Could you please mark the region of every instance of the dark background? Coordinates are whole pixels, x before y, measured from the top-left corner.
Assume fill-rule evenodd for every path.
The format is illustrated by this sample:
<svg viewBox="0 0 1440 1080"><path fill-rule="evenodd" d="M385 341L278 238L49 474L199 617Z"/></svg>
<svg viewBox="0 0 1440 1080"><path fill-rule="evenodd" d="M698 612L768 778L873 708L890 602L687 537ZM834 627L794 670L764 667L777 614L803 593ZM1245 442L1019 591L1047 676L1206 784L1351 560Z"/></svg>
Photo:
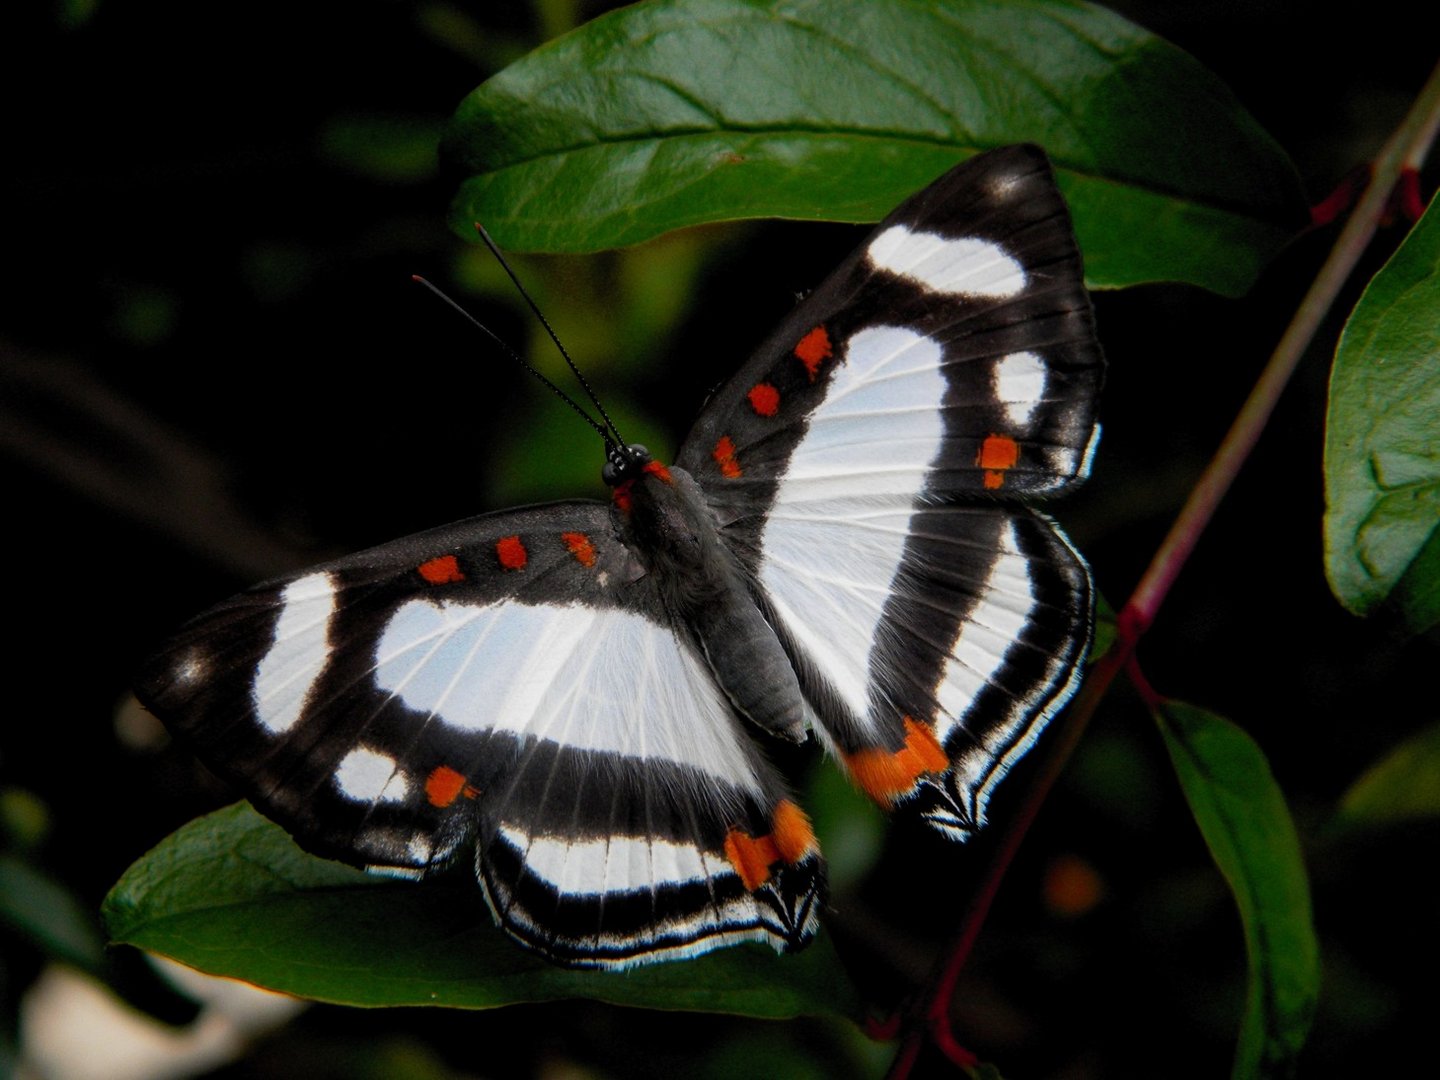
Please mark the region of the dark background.
<svg viewBox="0 0 1440 1080"><path fill-rule="evenodd" d="M0 475L11 632L3 650L7 715L0 727L0 803L6 848L54 877L90 912L129 863L187 819L228 799L136 709L126 687L143 654L189 615L256 579L520 499L600 492L594 435L407 280L419 271L456 290L500 335L523 346L534 330L471 247L442 224L453 182L437 170L432 149L443 121L466 91L565 24L605 5L336 3L75 2L3 15L6 154L0 336ZM1419 868L1433 864L1437 829L1417 826L1346 844L1321 831L1342 791L1389 747L1433 720L1434 638L1411 641L1341 612L1320 569L1321 453L1325 383L1338 317L1302 367L1249 466L1200 546L1139 654L1154 685L1240 722L1266 750L1305 841L1326 968L1325 998L1306 1059L1307 1075L1373 1072L1422 1052L1435 904ZM1179 797L1155 729L1131 692L1116 688L1023 852L961 989L961 1037L1014 1076L1224 1075L1241 1013L1245 953L1234 908ZM1333 228L1299 238L1243 301L1159 285L1096 298L1110 362L1103 443L1087 490L1056 509L1117 607L1132 588L1332 242ZM382 1076L398 1060L417 1075L707 1075L843 1073L885 1060L836 1024L653 1014L581 1004L482 1013L311 1011L224 1075ZM638 257L690 286L677 322L651 311L622 280L620 257L516 259L614 410L672 452L706 394L857 238L849 228L777 223L697 231ZM1391 132L1434 62L1433 37L1403 23L1399 4L1354 5L1348 17L1316 22L1309 4L1118 5L1213 68L1292 155L1315 202ZM882 998L920 976L963 905L974 856L894 828L875 867L843 895L865 981ZM44 955L25 935L0 928L0 1003L10 1016ZM175 1020L186 1015L131 956L115 955L112 975L129 996ZM1044 885L1077 864L1100 884L1098 900L1068 914Z"/></svg>

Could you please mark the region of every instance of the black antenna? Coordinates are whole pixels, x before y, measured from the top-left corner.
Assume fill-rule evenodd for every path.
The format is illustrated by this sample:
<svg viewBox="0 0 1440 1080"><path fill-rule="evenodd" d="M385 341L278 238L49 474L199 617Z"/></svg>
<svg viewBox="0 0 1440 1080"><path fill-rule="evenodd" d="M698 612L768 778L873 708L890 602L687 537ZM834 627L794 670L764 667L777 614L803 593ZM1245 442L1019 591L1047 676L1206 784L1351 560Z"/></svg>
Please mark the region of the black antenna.
<svg viewBox="0 0 1440 1080"><path fill-rule="evenodd" d="M497 261L505 271L532 312L539 321L603 419L606 426L613 435L615 444L622 448L627 445L583 374L575 363L547 320L482 224L475 221L474 226L478 234ZM611 441L607 435L607 444Z"/></svg>
<svg viewBox="0 0 1440 1080"><path fill-rule="evenodd" d="M601 435L608 452L625 445L602 408L601 413L609 427L609 431L592 417L567 394L462 306L427 279L419 275L412 275L412 280L426 288L484 334L503 351L539 380L570 407ZM561 351L594 402L594 395L561 346ZM544 317L540 316L552 340L559 344ZM501 262L518 288L519 283L502 258ZM531 309L539 316L532 301L530 302ZM530 301L522 288L521 293Z"/></svg>

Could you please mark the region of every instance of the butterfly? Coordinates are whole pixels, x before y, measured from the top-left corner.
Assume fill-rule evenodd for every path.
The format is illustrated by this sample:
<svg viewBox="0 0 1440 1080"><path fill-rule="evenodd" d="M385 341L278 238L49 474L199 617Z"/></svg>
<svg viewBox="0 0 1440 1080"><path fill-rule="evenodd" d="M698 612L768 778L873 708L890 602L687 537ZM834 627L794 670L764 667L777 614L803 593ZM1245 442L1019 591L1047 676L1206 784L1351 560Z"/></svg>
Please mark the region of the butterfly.
<svg viewBox="0 0 1440 1080"><path fill-rule="evenodd" d="M1092 628L1092 589L1087 566L1057 526L1027 502L1074 486L1089 472L1103 364L1068 214L1042 150L1017 145L974 156L898 206L705 405L672 466L607 435L608 502L571 501L491 513L379 546L248 590L192 620L145 665L136 693L201 759L312 852L385 873L417 878L470 857L493 919L520 943L565 966L618 969L752 940L793 951L813 938L825 899L824 863L810 822L766 757L766 742L818 738L867 794L886 809L905 808L958 841L981 828L990 792L1075 690Z"/></svg>

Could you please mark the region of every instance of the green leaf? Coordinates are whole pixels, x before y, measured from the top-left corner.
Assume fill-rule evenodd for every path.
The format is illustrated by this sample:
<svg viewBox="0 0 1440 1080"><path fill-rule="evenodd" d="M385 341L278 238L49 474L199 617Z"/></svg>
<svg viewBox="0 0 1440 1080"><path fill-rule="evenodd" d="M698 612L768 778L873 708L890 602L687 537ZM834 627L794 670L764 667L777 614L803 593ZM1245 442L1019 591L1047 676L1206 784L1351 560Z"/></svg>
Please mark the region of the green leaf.
<svg viewBox="0 0 1440 1080"><path fill-rule="evenodd" d="M282 830L242 803L203 817L177 831L130 867L105 900L104 915L113 939L162 954L194 967L307 998L359 1006L430 1005L475 1008L576 997L657 1009L714 1011L777 1019L806 1014L860 1015L858 1001L824 935L799 955L780 957L764 946L728 948L691 961L656 964L619 974L558 969L519 947L494 927L474 879L418 883L381 879L301 852Z"/></svg>
<svg viewBox="0 0 1440 1080"><path fill-rule="evenodd" d="M684 225L757 216L873 222L956 162L978 151L1025 140L1046 146L1069 200L1093 285L1118 286L1161 279L1190 281L1230 295L1246 290L1257 270L1304 219L1298 183L1290 161L1219 80L1186 54L1112 13L1081 3L1040 0L653 0L610 13L531 53L470 93L453 117L442 150L467 173L453 208L453 225L464 236L479 219L510 249L579 252L635 243Z"/></svg>
<svg viewBox="0 0 1440 1080"><path fill-rule="evenodd" d="M91 909L82 906L62 884L26 863L11 856L0 856L0 924L8 925L23 934L43 949L47 955L92 972L100 970L103 963L103 943Z"/></svg>
<svg viewBox="0 0 1440 1080"><path fill-rule="evenodd" d="M1390 602L1411 630L1421 631L1440 622L1440 415L1440 211L1433 202L1406 240L1366 288L1340 339L1331 378L1325 453L1326 509L1324 529L1327 574L1334 594L1348 609L1363 616Z"/></svg>
<svg viewBox="0 0 1440 1080"><path fill-rule="evenodd" d="M1436 724L1411 737L1393 750L1356 780L1342 798L1338 816L1340 825L1384 826L1415 820L1440 817L1440 724Z"/></svg>
<svg viewBox="0 0 1440 1080"><path fill-rule="evenodd" d="M1227 720L1190 705L1166 701L1155 711L1156 718L1191 810L1216 863L1235 896L1244 929L1249 963L1246 1011L1232 1076L1242 1078L1288 1075L1310 1029L1319 989L1320 969L1306 873L1293 823L1263 754L1246 733Z"/></svg>

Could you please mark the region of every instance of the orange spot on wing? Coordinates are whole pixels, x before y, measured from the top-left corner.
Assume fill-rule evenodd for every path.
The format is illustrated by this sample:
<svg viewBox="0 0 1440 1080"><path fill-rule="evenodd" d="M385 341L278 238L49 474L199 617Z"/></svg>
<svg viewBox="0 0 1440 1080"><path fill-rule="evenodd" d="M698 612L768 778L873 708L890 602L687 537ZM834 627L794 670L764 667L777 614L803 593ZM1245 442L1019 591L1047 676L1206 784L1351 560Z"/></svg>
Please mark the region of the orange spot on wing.
<svg viewBox="0 0 1440 1080"><path fill-rule="evenodd" d="M912 791L921 774L942 772L950 766L947 756L929 728L906 716L903 721L907 735L904 745L895 752L868 748L845 756L846 763L857 784L876 802L886 806Z"/></svg>
<svg viewBox="0 0 1440 1080"><path fill-rule="evenodd" d="M817 849L816 839L808 817L797 804L789 800L782 800L777 806L772 818L772 838L781 857L788 863L796 863L806 855Z"/></svg>
<svg viewBox="0 0 1440 1080"><path fill-rule="evenodd" d="M464 574L459 568L456 556L452 555L445 555L423 562L417 569L424 580L429 583L435 585L464 581Z"/></svg>
<svg viewBox="0 0 1440 1080"><path fill-rule="evenodd" d="M592 567L596 560L596 553L592 543L586 534L578 532L564 532L561 537L570 553L585 567Z"/></svg>
<svg viewBox="0 0 1440 1080"><path fill-rule="evenodd" d="M770 879L770 868L777 863L793 864L817 850L816 840L808 818L796 803L783 799L776 807L771 822L771 832L755 838L739 829L731 829L726 836L724 847L726 857L736 871L748 891L754 891Z"/></svg>
<svg viewBox="0 0 1440 1080"><path fill-rule="evenodd" d="M733 440L727 435L720 438L717 442L712 452L712 456L717 463L723 476L727 478L737 478L743 474L736 457L736 450Z"/></svg>
<svg viewBox="0 0 1440 1080"><path fill-rule="evenodd" d="M502 567L507 570L519 570L524 568L528 560L528 553L517 534L499 539L495 546L497 557Z"/></svg>
<svg viewBox="0 0 1440 1080"><path fill-rule="evenodd" d="M733 828L727 834L724 846L725 855L740 877L747 890L753 892L769 879L769 867L780 859L780 854L769 834L756 838Z"/></svg>
<svg viewBox="0 0 1440 1080"><path fill-rule="evenodd" d="M750 403L756 414L765 417L773 417L778 410L780 398L779 392L773 385L766 383L760 383L751 388L747 395Z"/></svg>
<svg viewBox="0 0 1440 1080"><path fill-rule="evenodd" d="M983 441L975 463L985 470L983 484L986 489L996 489L1003 486L1005 478L1004 473L1018 462L1019 448L1015 440L1007 436L991 434Z"/></svg>
<svg viewBox="0 0 1440 1080"><path fill-rule="evenodd" d="M642 467L642 471L657 478L667 484L672 483L672 477L667 467L663 464L657 461L651 461Z"/></svg>
<svg viewBox="0 0 1440 1080"><path fill-rule="evenodd" d="M427 798L432 805L439 807L449 806L462 795L470 800L476 798L480 792L467 782L465 776L452 768L443 765L436 768L427 776L425 787Z"/></svg>
<svg viewBox="0 0 1440 1080"><path fill-rule="evenodd" d="M821 325L814 328L806 334L794 348L794 354L804 366L811 382L815 381L821 363L833 355L833 348L825 327Z"/></svg>

